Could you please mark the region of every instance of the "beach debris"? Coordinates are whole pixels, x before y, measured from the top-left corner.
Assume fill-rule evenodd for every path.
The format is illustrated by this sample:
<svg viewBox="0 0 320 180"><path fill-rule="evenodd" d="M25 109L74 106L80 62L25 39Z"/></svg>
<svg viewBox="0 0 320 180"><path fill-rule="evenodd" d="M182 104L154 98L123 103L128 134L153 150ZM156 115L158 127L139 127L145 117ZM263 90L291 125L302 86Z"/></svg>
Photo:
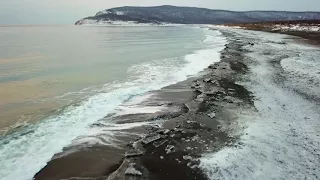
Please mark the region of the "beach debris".
<svg viewBox="0 0 320 180"><path fill-rule="evenodd" d="M198 165L194 165L189 168L194 169L198 168Z"/></svg>
<svg viewBox="0 0 320 180"><path fill-rule="evenodd" d="M195 92L200 93L200 94L204 92L203 91L200 86L197 86Z"/></svg>
<svg viewBox="0 0 320 180"><path fill-rule="evenodd" d="M166 130L164 129L160 129L156 131L156 133L163 134L163 132Z"/></svg>
<svg viewBox="0 0 320 180"><path fill-rule="evenodd" d="M128 150L126 153L125 151L125 155L127 158L139 156L143 155L143 152L141 150L137 149L132 149Z"/></svg>
<svg viewBox="0 0 320 180"><path fill-rule="evenodd" d="M196 101L201 102L205 101L204 100L205 95L203 94L201 94L197 96Z"/></svg>
<svg viewBox="0 0 320 180"><path fill-rule="evenodd" d="M162 133L164 134L168 134L170 131L171 130L167 129Z"/></svg>
<svg viewBox="0 0 320 180"><path fill-rule="evenodd" d="M127 168L126 172L125 170L125 175L136 176L142 176L142 173L134 168L132 165L131 167Z"/></svg>
<svg viewBox="0 0 320 180"><path fill-rule="evenodd" d="M192 160L194 158L190 157L192 156L187 155L183 156L183 159L186 160Z"/></svg>
<svg viewBox="0 0 320 180"><path fill-rule="evenodd" d="M196 89L197 89L201 88L201 84L200 81L197 81L191 85L191 88Z"/></svg>
<svg viewBox="0 0 320 180"><path fill-rule="evenodd" d="M141 145L140 141L135 141L130 145L134 148L139 149L140 147L140 143Z"/></svg>
<svg viewBox="0 0 320 180"><path fill-rule="evenodd" d="M233 103L232 97L231 96L228 96L224 97L224 100L228 102L229 103Z"/></svg>
<svg viewBox="0 0 320 180"><path fill-rule="evenodd" d="M234 101L230 99L228 99L227 102L230 103L234 103Z"/></svg>
<svg viewBox="0 0 320 180"><path fill-rule="evenodd" d="M158 140L162 137L158 134L150 137L147 137L142 140L142 143L146 144L150 144L150 143Z"/></svg>
<svg viewBox="0 0 320 180"><path fill-rule="evenodd" d="M188 121L185 123L190 124L197 123L197 121Z"/></svg>
<svg viewBox="0 0 320 180"><path fill-rule="evenodd" d="M160 135L161 140L162 139L165 139L169 136L167 135Z"/></svg>
<svg viewBox="0 0 320 180"><path fill-rule="evenodd" d="M191 86L191 88L196 89L200 88L201 84L200 81L195 81Z"/></svg>
<svg viewBox="0 0 320 180"><path fill-rule="evenodd" d="M216 113L215 112L211 112L211 113L207 115L212 119L216 117Z"/></svg>
<svg viewBox="0 0 320 180"><path fill-rule="evenodd" d="M197 141L201 138L197 135L195 135L192 139L192 141Z"/></svg>
<svg viewBox="0 0 320 180"><path fill-rule="evenodd" d="M169 106L173 105L173 102L169 101L165 101L157 103L157 105L162 106Z"/></svg>
<svg viewBox="0 0 320 180"><path fill-rule="evenodd" d="M207 79L202 80L207 83L211 81L211 79L209 78L205 78Z"/></svg>
<svg viewBox="0 0 320 180"><path fill-rule="evenodd" d="M167 145L166 149L165 147L166 154L170 154L170 153L174 152L175 148L173 145Z"/></svg>
<svg viewBox="0 0 320 180"><path fill-rule="evenodd" d="M164 140L160 141L157 141L152 144L156 147L159 147L166 143L168 140Z"/></svg>
<svg viewBox="0 0 320 180"><path fill-rule="evenodd" d="M216 80L212 80L211 83L215 85L219 85L219 82Z"/></svg>
<svg viewBox="0 0 320 180"><path fill-rule="evenodd" d="M174 159L179 163L177 164L181 164L181 161L178 159Z"/></svg>
<svg viewBox="0 0 320 180"><path fill-rule="evenodd" d="M204 94L209 95L214 95L219 91L215 90L210 90L212 91L208 91L204 92Z"/></svg>
<svg viewBox="0 0 320 180"><path fill-rule="evenodd" d="M192 163L190 162L186 164L188 165L186 166L191 167L192 165Z"/></svg>

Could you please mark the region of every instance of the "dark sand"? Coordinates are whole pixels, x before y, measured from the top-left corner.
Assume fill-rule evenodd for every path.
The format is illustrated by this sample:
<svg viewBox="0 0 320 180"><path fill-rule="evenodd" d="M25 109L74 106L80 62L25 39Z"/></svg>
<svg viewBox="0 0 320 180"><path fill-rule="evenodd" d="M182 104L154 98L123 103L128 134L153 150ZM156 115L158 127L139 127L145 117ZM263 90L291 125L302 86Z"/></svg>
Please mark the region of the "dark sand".
<svg viewBox="0 0 320 180"><path fill-rule="evenodd" d="M118 149L110 147L86 147L64 156L58 155L44 168L35 176L36 180L81 179L137 179L174 180L181 179L185 180L192 179L207 179L203 172L198 168L199 162L198 158L204 153L209 152L214 152L226 146L233 146L237 138L230 135L230 132L238 129L236 121L237 115L233 110L253 108L252 98L249 92L243 87L236 84L247 71L247 67L244 63L242 46L246 45L236 39L230 34L224 34L228 37L229 43L222 52L221 57L221 61L210 66L200 77L187 80L187 81L175 84L154 92L158 95L151 99L145 104L172 107L173 111L164 112L152 114L135 114L118 117L118 123L132 121L152 121L160 118L167 120L162 127L142 127L129 130L147 134L144 138L138 137L119 137L122 141Z"/></svg>

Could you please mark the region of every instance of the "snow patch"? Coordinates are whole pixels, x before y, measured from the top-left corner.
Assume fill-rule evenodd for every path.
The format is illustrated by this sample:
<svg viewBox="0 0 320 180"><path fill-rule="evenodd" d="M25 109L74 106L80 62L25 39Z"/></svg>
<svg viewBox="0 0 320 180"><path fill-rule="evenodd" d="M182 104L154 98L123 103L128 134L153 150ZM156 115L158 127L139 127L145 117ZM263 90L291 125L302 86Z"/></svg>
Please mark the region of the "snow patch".
<svg viewBox="0 0 320 180"><path fill-rule="evenodd" d="M125 172L126 175L138 176L142 176L142 173L134 168L133 167L129 167Z"/></svg>
<svg viewBox="0 0 320 180"><path fill-rule="evenodd" d="M135 21L121 21L107 20L103 20L89 19L85 18L80 20L77 22L77 25L95 26L132 26L186 26L188 25L181 24L163 23L142 23Z"/></svg>
<svg viewBox="0 0 320 180"><path fill-rule="evenodd" d="M289 25L276 25L272 27L272 30L275 31L280 31L278 30L285 31L301 31L316 32L320 32L320 24L316 25L307 26L305 25L296 24L293 24Z"/></svg>
<svg viewBox="0 0 320 180"><path fill-rule="evenodd" d="M315 180L319 179L320 175L319 164L320 166L320 121L320 110L318 105L313 102L306 99L288 87L282 84L277 73L283 73L282 76L287 76L286 72L279 71L274 65L274 60L285 55L293 56L302 52L312 55L313 51L305 51L309 48L304 46L297 46L294 42L287 40L288 36L282 35L251 31L233 29L232 31L240 38L255 43L255 46L246 46L251 53L246 56L256 62L250 66L251 72L250 81L243 83L247 88L252 91L256 99L254 104L259 114L254 114L248 119L239 118L247 127L240 140L241 144L237 147L228 147L216 153L204 155L201 159L200 167L206 171L209 179L226 179L231 180L244 179L249 180L290 179L295 180L306 179ZM299 59L307 61L308 56L304 53ZM298 70L302 66L297 66L293 68ZM284 44L279 44L279 42L287 42ZM304 76L294 78L300 78L303 80ZM289 78L288 83L292 80Z"/></svg>
<svg viewBox="0 0 320 180"><path fill-rule="evenodd" d="M99 12L95 15L98 16L106 14L112 14L121 15L125 15L126 13L122 11L114 11L108 10L104 10Z"/></svg>

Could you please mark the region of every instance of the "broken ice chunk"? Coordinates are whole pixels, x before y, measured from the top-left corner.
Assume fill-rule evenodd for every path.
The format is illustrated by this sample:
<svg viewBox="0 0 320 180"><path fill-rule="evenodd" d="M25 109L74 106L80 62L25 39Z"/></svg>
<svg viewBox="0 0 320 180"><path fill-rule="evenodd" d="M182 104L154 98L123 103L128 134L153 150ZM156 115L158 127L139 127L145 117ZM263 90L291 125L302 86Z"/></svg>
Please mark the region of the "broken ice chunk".
<svg viewBox="0 0 320 180"><path fill-rule="evenodd" d="M213 113L208 114L209 117L213 119L214 118L216 117L216 113L215 112L211 112Z"/></svg>
<svg viewBox="0 0 320 180"><path fill-rule="evenodd" d="M134 168L133 167L129 167L125 172L125 175L138 176L142 176L142 173Z"/></svg>

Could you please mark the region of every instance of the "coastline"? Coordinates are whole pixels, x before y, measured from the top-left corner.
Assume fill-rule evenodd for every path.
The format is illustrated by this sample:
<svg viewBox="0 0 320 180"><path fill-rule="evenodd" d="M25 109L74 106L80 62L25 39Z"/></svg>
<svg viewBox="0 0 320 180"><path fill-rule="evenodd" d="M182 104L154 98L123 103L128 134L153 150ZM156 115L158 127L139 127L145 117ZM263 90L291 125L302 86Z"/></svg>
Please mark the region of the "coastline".
<svg viewBox="0 0 320 180"><path fill-rule="evenodd" d="M199 159L203 154L216 152L226 147L234 147L239 146L239 139L245 129L238 121L242 112L257 114L254 103L254 96L243 86L236 83L240 81L245 81L248 74L250 61L244 55L249 52L243 46L255 46L252 42L243 41L231 33L223 32L229 41L221 53L221 61L211 65L198 77L166 87L158 91L151 92L156 98L142 102L154 106L166 106L168 110L161 113L141 114L132 114L117 118L126 120L151 121L162 119L166 120L162 126L146 126L130 129L140 135L133 137L119 137L123 140L120 147L115 149L111 147L88 147L65 156L55 158L35 176L35 180L76 179L106 179L110 180L123 179L209 179L200 167ZM312 41L307 41L312 44Z"/></svg>
<svg viewBox="0 0 320 180"><path fill-rule="evenodd" d="M242 48L243 44L235 39L231 34L224 34L228 39L228 43L225 48L221 53L221 61L211 65L201 73L200 77L192 78L180 83L163 88L159 91L151 92L156 98L153 100L148 99L148 104L163 104L163 102L170 102L165 105L170 111L159 114L133 114L118 117L120 122L124 119L143 121L150 121L161 118L165 120L163 127L152 127L148 126L132 129L129 131L135 131L139 134L147 134L146 136L128 137L120 137L123 141L118 149L111 147L87 147L64 156L57 155L48 164L45 168L35 175L36 180L47 179L45 180L62 179L92 178L96 179L105 178L112 179L123 178L129 175L125 172L132 167L143 174L139 178L156 179L162 178L171 179L206 179L205 174L200 170L198 166L200 162L197 160L203 153L210 152L215 152L226 146L232 146L237 137L235 132L239 129L236 121L237 115L236 111L243 109L253 109L253 103L250 93L242 86L235 83L241 79L241 75L245 74L248 69L245 64L242 55L244 51ZM169 109L181 109L177 112ZM71 166L74 168L66 169Z"/></svg>
<svg viewBox="0 0 320 180"><path fill-rule="evenodd" d="M320 21L318 20L301 20L299 21L281 21L271 22L251 23L231 24L225 25L229 27L234 27L241 28L249 30L260 31L279 34L284 34L289 35L293 37L297 37L298 40L301 40L309 44L320 45L320 31L312 30L309 29L315 28L320 29Z"/></svg>

